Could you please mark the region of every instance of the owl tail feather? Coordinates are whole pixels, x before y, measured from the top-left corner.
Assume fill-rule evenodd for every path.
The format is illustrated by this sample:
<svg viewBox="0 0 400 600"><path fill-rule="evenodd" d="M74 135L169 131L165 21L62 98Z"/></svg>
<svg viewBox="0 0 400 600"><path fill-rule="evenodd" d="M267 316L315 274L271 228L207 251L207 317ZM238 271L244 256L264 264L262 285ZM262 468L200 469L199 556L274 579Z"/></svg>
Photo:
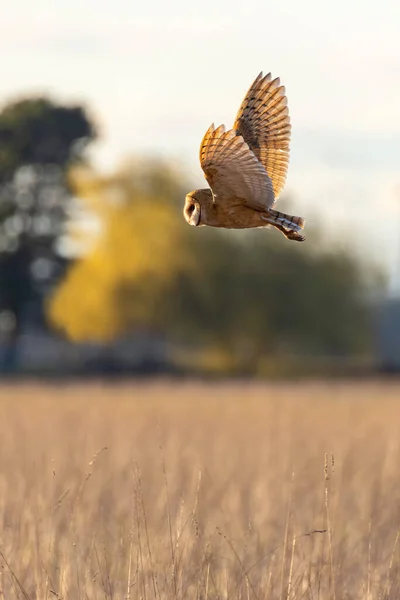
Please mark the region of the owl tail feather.
<svg viewBox="0 0 400 600"><path fill-rule="evenodd" d="M269 208L269 214L271 217L271 221L283 226L287 229L292 230L297 232L304 228L305 223L305 219L297 216L292 216Z"/></svg>

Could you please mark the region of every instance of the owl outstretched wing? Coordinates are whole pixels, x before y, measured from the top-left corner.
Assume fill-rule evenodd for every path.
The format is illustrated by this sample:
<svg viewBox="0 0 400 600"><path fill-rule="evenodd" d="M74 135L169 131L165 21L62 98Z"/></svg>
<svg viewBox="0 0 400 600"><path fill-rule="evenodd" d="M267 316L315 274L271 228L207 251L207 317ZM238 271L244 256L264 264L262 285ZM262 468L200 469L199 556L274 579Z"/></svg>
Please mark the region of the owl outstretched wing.
<svg viewBox="0 0 400 600"><path fill-rule="evenodd" d="M228 130L222 125L215 129L212 124L203 138L200 149L200 163L214 196L214 201L219 203L237 200L257 210L266 210L274 204L274 193L272 183L264 167L256 157L242 137L234 130Z"/></svg>
<svg viewBox="0 0 400 600"><path fill-rule="evenodd" d="M265 168L272 182L275 198L279 196L285 184L289 160L291 127L284 86L280 86L280 78L272 80L270 73L263 77L262 71L250 87L238 111L234 125L237 134L241 135L252 151Z"/></svg>

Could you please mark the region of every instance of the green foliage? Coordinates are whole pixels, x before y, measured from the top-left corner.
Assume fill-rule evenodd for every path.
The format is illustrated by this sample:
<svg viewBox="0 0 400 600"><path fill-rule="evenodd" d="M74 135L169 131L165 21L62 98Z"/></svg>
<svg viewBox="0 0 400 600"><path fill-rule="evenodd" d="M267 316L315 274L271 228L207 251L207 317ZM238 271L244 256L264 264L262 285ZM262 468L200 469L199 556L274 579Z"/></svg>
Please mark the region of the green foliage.
<svg viewBox="0 0 400 600"><path fill-rule="evenodd" d="M247 237L239 236L234 232L224 233L200 230L193 233L197 245L195 267L177 282L174 294L179 311L172 307L168 322L175 322L175 331L188 341L191 335L200 336L218 345L222 344L232 352L252 356L284 352L341 355L360 351L368 343L367 318L364 301L364 283L360 267L351 256L334 253L313 251L311 240L309 248L289 243L274 232L262 230L247 232Z"/></svg>

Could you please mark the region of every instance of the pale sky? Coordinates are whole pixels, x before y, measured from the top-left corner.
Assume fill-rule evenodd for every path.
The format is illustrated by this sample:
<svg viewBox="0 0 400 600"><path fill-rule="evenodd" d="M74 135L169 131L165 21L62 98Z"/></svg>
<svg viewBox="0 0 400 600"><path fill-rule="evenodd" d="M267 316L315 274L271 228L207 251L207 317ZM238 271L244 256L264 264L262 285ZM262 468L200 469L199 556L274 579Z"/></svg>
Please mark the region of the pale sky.
<svg viewBox="0 0 400 600"><path fill-rule="evenodd" d="M301 0L272 1L203 0L199 2L176 0L16 0L12 3L3 1L0 46L0 99L1 103L23 93L51 92L57 100L85 102L98 123L101 137L92 150L92 158L100 167L111 169L128 154L157 153L181 160L195 185L203 182L197 154L201 138L211 122L231 126L240 103L250 84L261 70L280 77L286 87L293 129L291 158L286 191L291 194L297 212L310 222L322 220L331 233L340 237L353 231L358 246L400 273L400 3L395 0Z"/></svg>

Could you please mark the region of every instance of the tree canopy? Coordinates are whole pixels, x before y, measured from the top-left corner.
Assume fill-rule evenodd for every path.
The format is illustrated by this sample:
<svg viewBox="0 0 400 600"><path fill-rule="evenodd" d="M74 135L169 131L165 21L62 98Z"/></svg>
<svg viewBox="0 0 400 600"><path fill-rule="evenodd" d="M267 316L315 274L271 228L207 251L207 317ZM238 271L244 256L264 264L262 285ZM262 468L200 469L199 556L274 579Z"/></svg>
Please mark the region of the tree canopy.
<svg viewBox="0 0 400 600"><path fill-rule="evenodd" d="M366 277L362 267L349 252L317 248L311 240L302 246L288 242L275 231L257 230L242 232L188 227L181 214L186 187L172 169L157 162L143 167L133 164L109 177L102 177L92 171L78 170L72 177L76 193L100 218L102 227L89 252L71 268L49 302L48 313L52 323L74 340L107 341L141 327L151 328L179 344L202 345L221 348L232 355L256 356L284 352L342 355L362 350L368 342L365 306Z"/></svg>
<svg viewBox="0 0 400 600"><path fill-rule="evenodd" d="M95 131L84 110L81 106L68 106L60 105L45 97L20 99L5 106L0 113L0 185L12 179L16 171L23 165L45 165L50 164L62 167L73 160L81 160L87 144L95 137Z"/></svg>

